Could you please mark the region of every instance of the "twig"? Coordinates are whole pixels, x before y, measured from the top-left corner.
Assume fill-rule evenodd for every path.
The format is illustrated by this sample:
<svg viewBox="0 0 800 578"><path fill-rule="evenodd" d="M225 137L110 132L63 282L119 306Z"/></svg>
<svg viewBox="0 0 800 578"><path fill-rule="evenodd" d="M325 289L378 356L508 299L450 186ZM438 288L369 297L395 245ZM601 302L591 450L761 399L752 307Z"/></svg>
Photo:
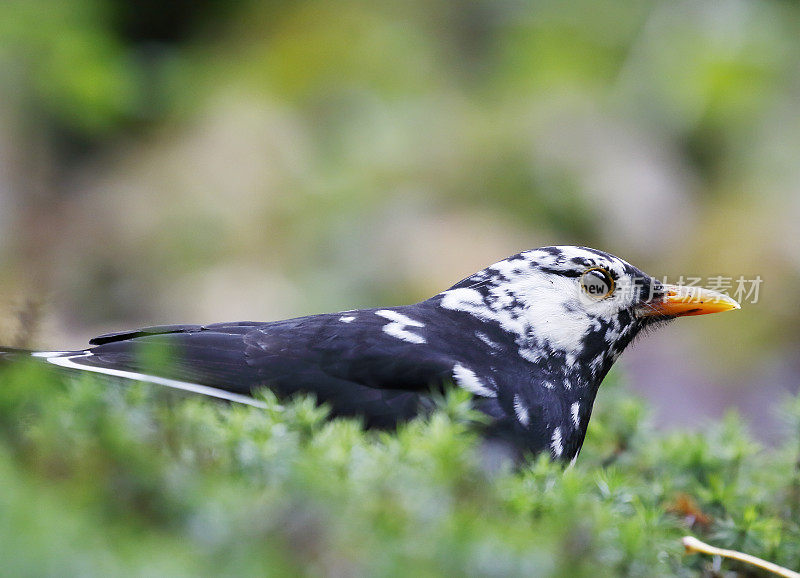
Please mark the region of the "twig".
<svg viewBox="0 0 800 578"><path fill-rule="evenodd" d="M703 553L711 555L729 558L750 564L785 578L800 578L800 573L798 573L778 565L747 554L732 550L718 548L705 543L691 536L684 536L682 541L688 553Z"/></svg>

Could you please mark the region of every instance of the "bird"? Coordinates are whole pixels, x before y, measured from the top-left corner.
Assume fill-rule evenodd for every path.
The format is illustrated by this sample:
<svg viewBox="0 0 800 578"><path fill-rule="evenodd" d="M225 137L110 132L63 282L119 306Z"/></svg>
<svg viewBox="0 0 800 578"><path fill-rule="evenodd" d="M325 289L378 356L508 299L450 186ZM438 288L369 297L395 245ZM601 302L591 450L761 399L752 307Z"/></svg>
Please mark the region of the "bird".
<svg viewBox="0 0 800 578"><path fill-rule="evenodd" d="M253 393L267 387L281 400L308 393L329 408L330 417L358 417L366 428L391 429L434 408L436 396L452 387L468 391L472 408L482 415L484 437L507 446L517 456L534 456L547 451L554 460L574 463L581 449L599 386L617 358L636 336L676 318L739 309L740 305L726 294L702 288L667 284L607 252L580 246L548 246L520 252L487 267L426 300L408 305L352 310L265 322L236 322L201 325L163 325L101 335L92 339L84 350L23 352L4 347L2 356L29 355L63 368L158 384L249 405L264 405ZM154 367L147 363L147 352L167 352L170 362Z"/></svg>

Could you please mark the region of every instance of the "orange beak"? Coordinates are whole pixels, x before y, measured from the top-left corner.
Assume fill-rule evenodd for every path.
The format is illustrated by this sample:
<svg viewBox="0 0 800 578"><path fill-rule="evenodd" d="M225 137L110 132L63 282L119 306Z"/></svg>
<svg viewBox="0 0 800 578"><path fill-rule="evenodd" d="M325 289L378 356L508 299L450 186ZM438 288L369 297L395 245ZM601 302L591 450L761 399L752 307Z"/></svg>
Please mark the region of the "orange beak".
<svg viewBox="0 0 800 578"><path fill-rule="evenodd" d="M665 293L664 297L656 298L641 305L637 313L642 317L659 316L675 317L680 316L699 315L740 309L739 303L733 299L719 292L695 286L683 286L664 284L663 288Z"/></svg>

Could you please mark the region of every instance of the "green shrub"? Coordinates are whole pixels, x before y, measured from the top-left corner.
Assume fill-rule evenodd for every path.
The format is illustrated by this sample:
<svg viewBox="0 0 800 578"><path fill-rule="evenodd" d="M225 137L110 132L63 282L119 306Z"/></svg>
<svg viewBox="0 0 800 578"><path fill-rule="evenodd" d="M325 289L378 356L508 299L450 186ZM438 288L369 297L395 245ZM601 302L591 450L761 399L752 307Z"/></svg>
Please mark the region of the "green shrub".
<svg viewBox="0 0 800 578"><path fill-rule="evenodd" d="M791 568L800 568L800 475L797 464L800 434L800 400L786 406L793 432L785 447L765 449L752 440L734 414L701 433L659 433L648 427L644 405L613 382L603 387L582 455L575 466L566 470L542 456L523 468L485 467L487 450L469 425L475 418L462 391L450 394L430 418L414 420L395 433L362 430L357 420L326 421L326 411L305 397L283 405L266 392L267 410L230 405L142 384L116 384L89 376L69 377L36 365L22 363L0 374L0 557L6 575L296 575L429 576L433 575L530 576L695 576L709 568L710 559L684 555L679 537L689 533L720 546L744 550ZM722 567L747 574L748 569L727 560Z"/></svg>

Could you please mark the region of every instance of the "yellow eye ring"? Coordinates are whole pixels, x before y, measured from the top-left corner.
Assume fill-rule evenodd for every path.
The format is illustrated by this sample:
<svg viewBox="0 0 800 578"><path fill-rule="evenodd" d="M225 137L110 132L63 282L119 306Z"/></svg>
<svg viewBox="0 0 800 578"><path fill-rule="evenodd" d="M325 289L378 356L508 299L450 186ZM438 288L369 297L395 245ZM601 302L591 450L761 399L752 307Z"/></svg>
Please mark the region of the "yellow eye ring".
<svg viewBox="0 0 800 578"><path fill-rule="evenodd" d="M615 288L615 283L608 271L601 267L592 267L583 272L580 278L580 283L581 287L586 294L594 299L600 300L607 297L612 294Z"/></svg>

